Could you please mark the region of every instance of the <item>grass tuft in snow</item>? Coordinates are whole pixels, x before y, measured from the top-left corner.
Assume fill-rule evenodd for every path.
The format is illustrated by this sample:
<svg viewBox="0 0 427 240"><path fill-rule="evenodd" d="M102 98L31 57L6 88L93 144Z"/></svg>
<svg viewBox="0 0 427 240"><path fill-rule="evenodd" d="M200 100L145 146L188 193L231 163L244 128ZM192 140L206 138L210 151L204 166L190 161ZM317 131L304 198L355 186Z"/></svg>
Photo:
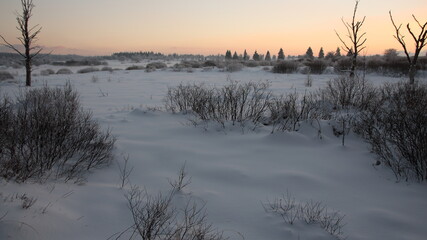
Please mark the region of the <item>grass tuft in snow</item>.
<svg viewBox="0 0 427 240"><path fill-rule="evenodd" d="M316 224L323 228L327 232L338 239L345 239L343 231L345 224L343 221L345 216L336 211L330 210L321 202L312 200L304 203L297 202L293 196L288 192L280 198L276 198L273 202L266 202L263 206L266 212L274 213L282 217L285 222L292 225L298 220L307 224Z"/></svg>

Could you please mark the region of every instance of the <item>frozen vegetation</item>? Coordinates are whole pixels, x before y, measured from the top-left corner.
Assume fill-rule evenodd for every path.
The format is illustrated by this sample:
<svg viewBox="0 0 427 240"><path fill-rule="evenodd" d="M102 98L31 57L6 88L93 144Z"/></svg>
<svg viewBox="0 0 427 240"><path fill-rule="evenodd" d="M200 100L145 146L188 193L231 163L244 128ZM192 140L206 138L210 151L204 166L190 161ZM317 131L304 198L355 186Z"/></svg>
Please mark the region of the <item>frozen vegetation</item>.
<svg viewBox="0 0 427 240"><path fill-rule="evenodd" d="M250 67L241 64L217 67L218 63L165 60L156 59L155 63L108 60L95 66L75 63L36 66L31 90L61 89L79 103L81 108L75 108L77 118L85 116L86 121L70 122L72 129L96 129L93 135L103 147L101 152L105 158L84 158L88 147L75 147L77 143L66 145L69 138L82 139L73 135L67 135L62 131L36 131L35 135L54 134L63 135L64 148L74 146L77 152L61 151L72 161L33 174L27 178L14 177L13 172L2 169L0 196L0 239L258 239L352 239L423 240L427 234L425 223L427 207L425 140L409 135L414 129L421 137L425 132L425 88L405 89L404 85L392 85L407 79L371 73L358 79L356 86L350 86L352 95L339 95L335 90L345 91L348 81L330 70L319 75L296 73L298 65L282 66L284 74L272 73L270 65ZM26 90L24 68L0 67L12 76L0 81L0 94L8 97L10 112L20 108L15 99L24 99ZM99 166L87 167L75 174L73 166L77 159L99 159ZM404 114L412 121L405 131L382 127L381 122L396 121L406 125ZM46 119L55 118L71 106L56 101L56 114L30 117ZM39 106L45 107L64 96L57 92L51 100ZM427 83L422 71L418 77L419 87ZM410 159L421 166L418 170L402 159ZM387 112L388 106L400 106L398 111ZM20 151L25 152L30 144L23 141ZM19 124L14 130L22 135L21 129ZM47 120L50 130L55 122ZM2 125L7 122L2 111ZM2 147L2 157L9 156ZM93 146L94 140L89 139L87 145ZM381 148L383 141L390 149ZM393 146L404 149L398 153ZM378 91L385 83L390 86ZM287 67L294 69L287 74ZM408 150L404 147L416 146Z"/></svg>

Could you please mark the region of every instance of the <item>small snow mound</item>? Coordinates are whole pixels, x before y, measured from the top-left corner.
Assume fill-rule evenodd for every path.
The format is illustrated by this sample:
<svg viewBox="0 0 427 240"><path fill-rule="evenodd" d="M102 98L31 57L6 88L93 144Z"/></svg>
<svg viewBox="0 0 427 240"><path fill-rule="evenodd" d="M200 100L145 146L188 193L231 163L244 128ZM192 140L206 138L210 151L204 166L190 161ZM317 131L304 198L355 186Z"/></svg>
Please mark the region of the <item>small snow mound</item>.
<svg viewBox="0 0 427 240"><path fill-rule="evenodd" d="M266 136L266 140L274 144L283 144L290 145L305 146L308 144L312 144L312 139L307 136L304 134L294 131L290 131L292 132L276 132L272 134Z"/></svg>

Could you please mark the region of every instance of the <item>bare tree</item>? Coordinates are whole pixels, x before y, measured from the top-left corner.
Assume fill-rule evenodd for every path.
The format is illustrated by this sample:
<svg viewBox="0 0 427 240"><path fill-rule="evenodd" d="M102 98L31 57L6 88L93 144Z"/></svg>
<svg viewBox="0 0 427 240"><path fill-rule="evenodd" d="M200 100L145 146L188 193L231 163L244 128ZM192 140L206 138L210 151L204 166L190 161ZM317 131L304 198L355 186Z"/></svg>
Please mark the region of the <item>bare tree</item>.
<svg viewBox="0 0 427 240"><path fill-rule="evenodd" d="M409 64L409 76L410 84L415 84L415 76L417 71L416 66L419 55L423 47L427 44L426 40L427 36L427 21L422 25L417 19L414 14L412 15L416 23L417 23L421 30L418 36L414 33L410 27L409 22L406 26L408 31L414 40L415 44L415 52L412 59L408 51L406 43L404 39L405 35L402 35L400 31L402 24L397 27L392 16L392 12L389 11L390 18L393 25L395 29L396 33L394 36L398 42L402 45L403 48Z"/></svg>
<svg viewBox="0 0 427 240"><path fill-rule="evenodd" d="M3 45L15 51L25 59L26 77L26 86L31 86L31 71L32 61L43 49L39 46L33 46L33 43L37 41L37 35L41 32L41 28L38 24L33 27L29 27L29 21L32 16L32 11L35 5L34 5L32 0L21 0L22 10L22 14L17 14L17 20L18 24L17 29L21 32L21 36L17 38L24 47L24 52L20 51L13 45L9 42L1 35L0 36L4 42Z"/></svg>
<svg viewBox="0 0 427 240"><path fill-rule="evenodd" d="M365 15L361 21L356 21L356 14L358 6L359 0L355 1L355 5L353 13L352 22L345 22L343 18L341 19L343 23L347 30L347 36L350 40L351 43L346 43L341 37L335 29L336 34L343 45L343 50L349 53L350 51L352 54L352 63L350 71L350 77L354 77L356 69L357 57L362 50L366 48L364 45L367 40L366 36L365 38L366 32L360 34L360 30L365 21L366 17Z"/></svg>

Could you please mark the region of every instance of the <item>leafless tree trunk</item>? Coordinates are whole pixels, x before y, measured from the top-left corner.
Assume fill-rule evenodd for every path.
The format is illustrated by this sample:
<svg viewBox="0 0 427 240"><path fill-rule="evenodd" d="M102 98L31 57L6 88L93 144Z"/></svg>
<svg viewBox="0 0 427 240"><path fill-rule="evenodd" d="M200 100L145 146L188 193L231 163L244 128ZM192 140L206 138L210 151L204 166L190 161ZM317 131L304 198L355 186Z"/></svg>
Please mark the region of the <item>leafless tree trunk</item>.
<svg viewBox="0 0 427 240"><path fill-rule="evenodd" d="M357 0L355 3L352 20L351 24L350 22L345 22L343 18L341 19L343 23L347 30L347 36L350 40L351 43L347 44L335 30L335 32L341 42L342 42L344 51L352 53L352 63L350 71L350 77L354 77L356 69L357 57L362 50L366 48L364 45L367 40L366 36L365 38L366 32L360 34L359 32L365 21L366 16L360 21L356 21L356 14L358 6L359 1Z"/></svg>
<svg viewBox="0 0 427 240"><path fill-rule="evenodd" d="M397 27L392 16L391 10L389 12L390 18L393 25L395 29L396 33L394 36L398 42L402 45L403 48L409 64L409 76L410 84L415 84L415 76L417 71L416 66L419 55L423 47L427 44L426 40L427 36L427 21L422 25L417 19L414 14L412 15L416 23L417 23L421 30L418 36L416 36L410 27L409 22L406 26L408 31L414 40L415 44L415 52L413 57L411 58L407 49L406 43L404 40L405 35L402 35L400 31L402 24Z"/></svg>
<svg viewBox="0 0 427 240"><path fill-rule="evenodd" d="M17 14L17 20L18 24L17 29L21 32L21 36L17 38L24 47L25 48L24 52L20 51L13 45L7 41L4 37L0 35L0 36L4 42L3 45L15 51L25 59L26 77L26 86L31 86L31 71L32 61L43 49L39 46L33 46L33 43L37 41L37 35L40 33L41 29L38 24L33 27L29 27L29 21L32 16L32 11L35 5L34 5L32 0L21 0L22 10L22 14Z"/></svg>

